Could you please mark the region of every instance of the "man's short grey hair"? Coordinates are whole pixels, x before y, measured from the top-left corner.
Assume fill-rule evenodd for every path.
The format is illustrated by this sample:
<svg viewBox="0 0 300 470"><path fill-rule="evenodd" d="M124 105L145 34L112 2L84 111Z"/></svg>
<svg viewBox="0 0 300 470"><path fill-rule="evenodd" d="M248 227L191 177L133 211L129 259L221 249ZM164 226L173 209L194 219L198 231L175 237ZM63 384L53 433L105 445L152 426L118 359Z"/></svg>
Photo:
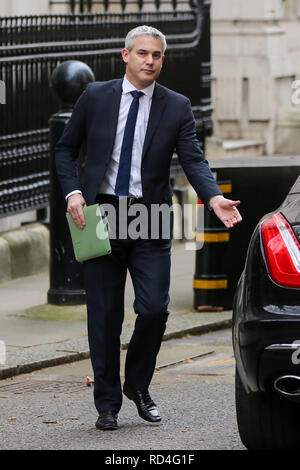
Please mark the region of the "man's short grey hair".
<svg viewBox="0 0 300 470"><path fill-rule="evenodd" d="M125 48L130 51L133 47L136 39L137 37L142 36L148 35L154 37L152 38L158 39L161 41L163 50L163 54L164 54L167 47L167 44L166 39L164 34L162 33L157 29L153 27L145 25L141 26L139 26L129 31L125 39Z"/></svg>

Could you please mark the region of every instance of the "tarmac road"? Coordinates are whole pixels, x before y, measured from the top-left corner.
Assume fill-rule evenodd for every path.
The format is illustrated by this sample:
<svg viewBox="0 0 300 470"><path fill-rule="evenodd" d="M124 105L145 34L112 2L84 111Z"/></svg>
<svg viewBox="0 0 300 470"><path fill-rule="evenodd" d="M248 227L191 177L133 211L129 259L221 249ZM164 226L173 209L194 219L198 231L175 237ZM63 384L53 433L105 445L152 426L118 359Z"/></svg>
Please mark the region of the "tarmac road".
<svg viewBox="0 0 300 470"><path fill-rule="evenodd" d="M137 414L135 405L125 397L119 416L119 429L115 431L99 431L94 426L97 416L93 401L93 386L86 387L86 376L93 377L90 361L86 360L54 367L0 381L0 449L66 449L145 450L222 450L244 449L239 437L235 418L234 395L234 360L231 343L231 330L227 329L198 336L192 336L164 342L156 365L165 366L155 372L151 386L151 395L159 406L162 417L161 424L152 424L142 420ZM174 362L199 355L204 354L200 357L170 365ZM121 352L122 374L126 351Z"/></svg>

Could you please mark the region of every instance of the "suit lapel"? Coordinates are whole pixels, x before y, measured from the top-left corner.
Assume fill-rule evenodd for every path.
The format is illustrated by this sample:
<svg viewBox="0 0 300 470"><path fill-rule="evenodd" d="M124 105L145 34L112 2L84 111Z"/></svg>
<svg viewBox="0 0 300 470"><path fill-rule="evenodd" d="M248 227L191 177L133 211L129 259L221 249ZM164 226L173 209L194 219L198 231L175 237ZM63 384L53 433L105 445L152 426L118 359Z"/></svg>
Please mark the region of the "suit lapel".
<svg viewBox="0 0 300 470"><path fill-rule="evenodd" d="M160 122L161 117L166 105L165 94L162 87L156 83L152 99L152 101L146 133L145 138L142 155L142 159L144 158L150 144L153 136Z"/></svg>
<svg viewBox="0 0 300 470"><path fill-rule="evenodd" d="M118 121L119 112L120 104L122 93L122 87L123 79L120 79L113 85L110 91L110 95L108 100L109 104L108 109L108 113L106 117L108 126L108 130L107 135L110 139L109 149L111 149L109 153L111 156L113 149L114 144Z"/></svg>

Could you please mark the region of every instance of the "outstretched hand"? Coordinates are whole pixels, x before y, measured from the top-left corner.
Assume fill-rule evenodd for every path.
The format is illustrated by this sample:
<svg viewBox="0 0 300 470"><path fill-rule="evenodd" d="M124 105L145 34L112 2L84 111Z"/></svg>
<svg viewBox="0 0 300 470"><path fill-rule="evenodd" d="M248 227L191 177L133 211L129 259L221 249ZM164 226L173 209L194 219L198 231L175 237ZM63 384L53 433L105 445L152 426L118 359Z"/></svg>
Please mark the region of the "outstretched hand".
<svg viewBox="0 0 300 470"><path fill-rule="evenodd" d="M209 203L211 207L214 211L217 216L224 224L227 228L231 228L242 220L242 218L236 206L240 205L240 201L234 201L225 198L221 195L216 195L210 199Z"/></svg>

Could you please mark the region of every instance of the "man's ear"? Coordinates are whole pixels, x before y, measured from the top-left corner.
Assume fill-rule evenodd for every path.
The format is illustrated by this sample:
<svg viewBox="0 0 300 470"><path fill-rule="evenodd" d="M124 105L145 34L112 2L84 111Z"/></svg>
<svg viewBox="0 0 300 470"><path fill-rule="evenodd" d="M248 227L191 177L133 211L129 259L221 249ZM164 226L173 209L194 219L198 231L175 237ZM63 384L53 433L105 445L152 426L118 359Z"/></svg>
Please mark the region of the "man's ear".
<svg viewBox="0 0 300 470"><path fill-rule="evenodd" d="M123 48L121 52L123 61L126 63L128 62L128 57L129 53L128 49L124 48Z"/></svg>

